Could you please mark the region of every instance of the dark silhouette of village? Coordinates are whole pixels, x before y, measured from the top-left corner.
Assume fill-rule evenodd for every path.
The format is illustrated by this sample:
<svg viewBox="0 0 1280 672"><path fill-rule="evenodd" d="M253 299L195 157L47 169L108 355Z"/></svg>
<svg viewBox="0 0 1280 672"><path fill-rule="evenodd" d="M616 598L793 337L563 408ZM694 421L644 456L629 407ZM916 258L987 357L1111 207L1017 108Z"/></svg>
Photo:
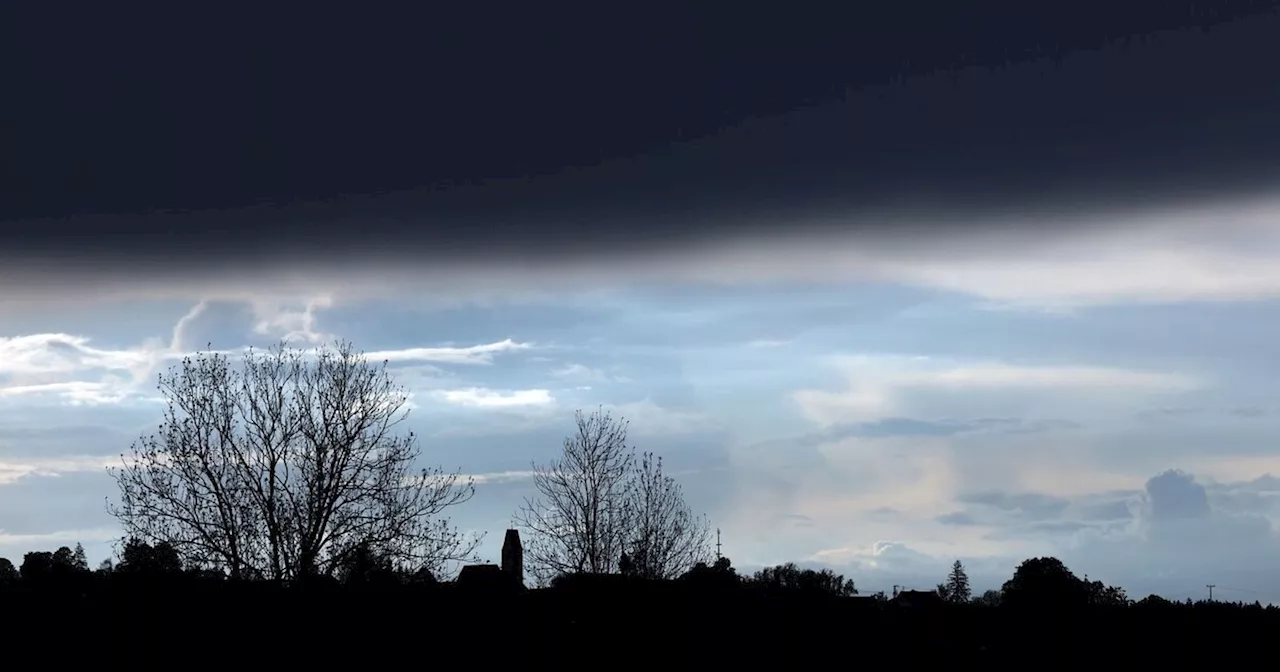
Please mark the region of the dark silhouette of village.
<svg viewBox="0 0 1280 672"><path fill-rule="evenodd" d="M1134 601L1120 588L1079 578L1055 558L1029 558L1000 589L972 595L960 561L934 591L904 590L894 595L860 593L852 581L834 573L786 564L742 576L726 556L701 564L674 580L645 579L623 569L608 573L568 573L542 588L527 587L520 532L507 529L500 564L466 564L452 581L397 571L381 559L360 553L335 575L291 582L235 580L219 573L185 568L173 548L129 540L116 559L91 570L80 546L26 554L19 566L0 558L0 611L9 619L4 632L16 641L66 627L64 620L74 615L103 619L86 637L147 637L149 654L159 657L211 646L249 647L253 655L299 663L444 655L453 647L487 659L560 660L564 665L597 664L602 658L623 666L629 657L697 664L747 663L768 660L804 663L922 657L936 662L999 662L1053 665L1099 658L1114 663L1221 661L1253 654L1263 634L1280 624L1280 607L1219 601L1175 602L1153 595ZM417 637L441 649L440 654L418 651ZM299 638L296 650L280 643Z"/></svg>

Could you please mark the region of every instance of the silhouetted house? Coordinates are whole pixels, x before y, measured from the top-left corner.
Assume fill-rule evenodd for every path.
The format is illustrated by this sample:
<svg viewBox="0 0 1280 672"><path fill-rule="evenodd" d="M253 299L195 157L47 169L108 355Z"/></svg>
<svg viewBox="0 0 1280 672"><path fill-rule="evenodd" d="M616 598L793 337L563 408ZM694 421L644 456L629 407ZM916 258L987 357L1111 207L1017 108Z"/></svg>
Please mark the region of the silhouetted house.
<svg viewBox="0 0 1280 672"><path fill-rule="evenodd" d="M502 565L490 564L467 565L462 567L457 580L459 586L488 589L499 588L522 588L524 584L523 577L523 550L517 529L509 529L506 533L502 550Z"/></svg>
<svg viewBox="0 0 1280 672"><path fill-rule="evenodd" d="M457 580L460 585L474 586L493 585L503 582L504 576L499 566L494 564L476 564L463 566L458 576Z"/></svg>
<svg viewBox="0 0 1280 672"><path fill-rule="evenodd" d="M903 590L898 592L892 600L893 604L900 607L917 608L934 607L942 605L943 601L939 595L934 591Z"/></svg>

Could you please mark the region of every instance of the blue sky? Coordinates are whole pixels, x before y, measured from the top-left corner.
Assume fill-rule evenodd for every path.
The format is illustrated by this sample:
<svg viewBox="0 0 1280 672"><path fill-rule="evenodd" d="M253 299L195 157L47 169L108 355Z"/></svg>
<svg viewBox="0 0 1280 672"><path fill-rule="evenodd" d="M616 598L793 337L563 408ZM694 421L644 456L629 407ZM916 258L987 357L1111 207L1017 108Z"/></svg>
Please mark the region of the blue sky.
<svg viewBox="0 0 1280 672"><path fill-rule="evenodd" d="M832 566L868 590L935 585L955 557L966 561L979 588L997 585L1027 556L1056 554L1081 574L1172 597L1200 596L1214 582L1223 597L1266 600L1280 594L1280 548L1270 522L1280 513L1280 403L1273 391L1280 364L1272 336L1280 322L1280 258L1273 203L1263 200L1082 216L1023 214L1025 221L952 240L939 228L930 237L816 234L772 241L740 239L681 253L560 266L330 269L285 265L235 274L19 287L0 304L0 557L83 541L93 562L108 556L115 530L103 504L115 491L103 468L159 420L154 374L193 349L346 339L389 364L414 397L411 419L428 462L476 475L477 495L451 514L462 527L489 532L481 554L493 559L510 516L529 491L528 464L554 457L577 409L604 407L630 420L634 447L663 455L693 504L722 529L724 551L742 569L786 561Z"/></svg>

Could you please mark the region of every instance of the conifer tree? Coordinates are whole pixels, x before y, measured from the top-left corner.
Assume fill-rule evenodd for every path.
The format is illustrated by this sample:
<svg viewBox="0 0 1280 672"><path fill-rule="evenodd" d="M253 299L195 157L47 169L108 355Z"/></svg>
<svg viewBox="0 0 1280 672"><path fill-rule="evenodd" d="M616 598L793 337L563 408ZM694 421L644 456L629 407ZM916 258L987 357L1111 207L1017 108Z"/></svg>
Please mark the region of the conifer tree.
<svg viewBox="0 0 1280 672"><path fill-rule="evenodd" d="M941 594L947 601L955 603L967 603L971 597L971 591L967 574L960 560L956 559L945 583L945 594Z"/></svg>

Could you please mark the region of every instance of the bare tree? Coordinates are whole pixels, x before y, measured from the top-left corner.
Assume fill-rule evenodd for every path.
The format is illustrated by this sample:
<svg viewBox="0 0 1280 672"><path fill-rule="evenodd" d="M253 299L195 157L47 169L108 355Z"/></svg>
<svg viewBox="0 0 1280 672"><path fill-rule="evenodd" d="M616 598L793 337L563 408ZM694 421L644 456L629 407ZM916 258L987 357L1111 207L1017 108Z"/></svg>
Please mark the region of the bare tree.
<svg viewBox="0 0 1280 672"><path fill-rule="evenodd" d="M223 353L199 353L160 377L159 389L169 402L159 431L136 442L121 466L110 470L120 489L119 502L108 507L129 535L153 544L168 542L190 565L227 568L233 576L290 579L332 572L358 550L373 550L406 569L437 571L448 562L472 558L480 538L463 535L439 514L473 496L474 485L459 474L415 467L420 455L413 432L395 433L407 414L405 392L394 384L384 364L370 364L346 342L307 353L281 344L265 352L250 349L237 369Z"/></svg>
<svg viewBox="0 0 1280 672"><path fill-rule="evenodd" d="M564 440L562 457L543 466L533 465L533 483L541 497L527 499L515 516L516 526L526 528L525 552L526 566L536 581L546 581L556 575L572 572L611 572L618 561L628 538L628 513L625 508L628 482L635 454L626 445L627 421L613 419L608 413L598 410L590 415L576 412L576 433Z"/></svg>
<svg viewBox="0 0 1280 672"><path fill-rule="evenodd" d="M646 453L635 463L629 484L627 509L631 514L627 551L636 574L647 578L666 579L678 577L691 569L699 562L707 562L710 557L710 523L705 516L696 516L685 502L681 486L674 479L663 472L661 457L656 457L651 453Z"/></svg>
<svg viewBox="0 0 1280 672"><path fill-rule="evenodd" d="M637 460L633 449L626 446L627 423L599 409L590 415L576 412L576 433L565 440L561 457L544 466L534 465L533 481L539 497L527 499L515 516L515 526L526 529L525 562L535 582L546 582L556 575L575 572L610 573L618 571L624 554L630 555L628 564L642 575L664 578L678 575L709 556L709 522L691 513L677 483L662 471L661 461L648 454Z"/></svg>

